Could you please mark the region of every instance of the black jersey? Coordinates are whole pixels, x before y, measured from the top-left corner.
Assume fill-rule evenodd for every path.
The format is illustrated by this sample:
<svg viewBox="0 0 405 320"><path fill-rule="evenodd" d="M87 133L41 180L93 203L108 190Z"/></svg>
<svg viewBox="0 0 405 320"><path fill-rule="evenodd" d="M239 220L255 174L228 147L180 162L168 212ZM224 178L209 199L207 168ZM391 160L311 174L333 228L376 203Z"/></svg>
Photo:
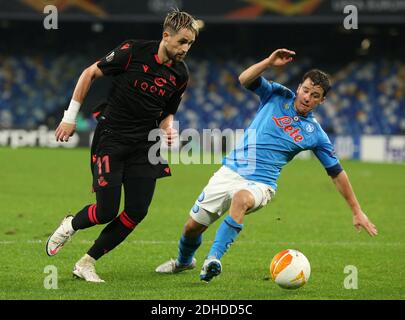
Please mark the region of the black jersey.
<svg viewBox="0 0 405 320"><path fill-rule="evenodd" d="M158 56L159 41L127 40L101 59L98 65L104 75L113 76L113 86L107 98L107 106L103 114L103 123L114 132L132 140L147 140L150 130L158 127L160 121L169 114L175 114L177 110L188 81L188 70L185 62L177 62L171 65L166 65L161 63Z"/></svg>

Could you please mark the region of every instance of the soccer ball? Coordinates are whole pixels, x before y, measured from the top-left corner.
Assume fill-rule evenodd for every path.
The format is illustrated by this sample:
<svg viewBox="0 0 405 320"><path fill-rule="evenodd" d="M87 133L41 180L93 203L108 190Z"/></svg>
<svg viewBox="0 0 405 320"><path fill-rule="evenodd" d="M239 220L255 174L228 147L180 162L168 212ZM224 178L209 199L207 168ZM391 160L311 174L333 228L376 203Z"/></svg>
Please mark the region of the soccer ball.
<svg viewBox="0 0 405 320"><path fill-rule="evenodd" d="M296 289L302 287L309 279L311 270L309 262L305 255L298 251L293 249L287 249L280 252L274 256L271 262L270 267L270 274L273 281L281 287L287 289Z"/></svg>

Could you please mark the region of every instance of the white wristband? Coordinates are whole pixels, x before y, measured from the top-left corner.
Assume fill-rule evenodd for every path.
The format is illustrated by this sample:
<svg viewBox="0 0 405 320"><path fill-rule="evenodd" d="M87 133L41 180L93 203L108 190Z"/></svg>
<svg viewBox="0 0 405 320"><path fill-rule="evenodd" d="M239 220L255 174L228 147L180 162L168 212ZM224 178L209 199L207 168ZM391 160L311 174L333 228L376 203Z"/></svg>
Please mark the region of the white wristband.
<svg viewBox="0 0 405 320"><path fill-rule="evenodd" d="M71 124L75 124L76 122L76 118L79 110L82 104L72 99L69 106L67 110L65 110L63 120L62 118L62 122L63 122Z"/></svg>

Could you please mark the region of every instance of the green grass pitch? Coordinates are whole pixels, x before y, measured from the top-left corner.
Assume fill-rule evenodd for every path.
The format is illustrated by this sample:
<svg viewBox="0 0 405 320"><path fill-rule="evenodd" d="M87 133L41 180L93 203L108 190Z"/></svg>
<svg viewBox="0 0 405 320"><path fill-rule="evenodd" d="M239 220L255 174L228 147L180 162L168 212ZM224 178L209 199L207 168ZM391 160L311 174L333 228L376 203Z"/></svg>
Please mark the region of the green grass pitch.
<svg viewBox="0 0 405 320"><path fill-rule="evenodd" d="M47 257L44 248L47 238L68 211L74 213L85 205L94 201L94 195L90 191L90 174L88 162L88 150L34 149L18 149L0 148L0 253L0 299L196 299L200 300L219 299L405 299L405 165L376 164L342 161L363 208L378 228L380 235L371 239L364 231L357 233L351 223L351 212L320 164L315 160L295 160L284 169L279 180L279 188L275 199L263 209L247 217L244 229L223 259L223 273L209 284L199 282L199 269L214 237L218 222L205 233L203 243L196 255L198 269L175 275L159 275L154 272L155 267L170 258L176 256L178 239L193 202L219 165L172 165L173 177L159 180L155 196L147 217L121 245L97 262L98 273L107 282L103 284L88 283L72 278L71 271L74 264L87 250L102 229L98 226L77 233L56 257ZM282 289L268 279L269 263L275 254L284 248L294 248L303 252L311 262L312 272L309 281L303 288L291 291ZM349 264L358 269L358 289L344 289L345 276L344 269ZM49 265L56 266L58 273L57 290L44 288L45 269Z"/></svg>

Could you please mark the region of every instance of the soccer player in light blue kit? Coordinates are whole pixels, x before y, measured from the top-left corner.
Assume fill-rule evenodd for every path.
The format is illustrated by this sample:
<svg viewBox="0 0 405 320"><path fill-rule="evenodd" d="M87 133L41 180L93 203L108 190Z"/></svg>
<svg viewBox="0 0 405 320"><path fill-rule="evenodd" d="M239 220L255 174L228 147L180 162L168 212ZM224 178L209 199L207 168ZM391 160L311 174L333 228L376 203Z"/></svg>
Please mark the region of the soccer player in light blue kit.
<svg viewBox="0 0 405 320"><path fill-rule="evenodd" d="M371 236L377 235L377 229L362 210L353 190L347 175L341 166L328 137L312 114L312 110L325 101L326 95L330 88L330 80L326 74L318 70L312 70L306 73L297 89L296 93L278 83L270 82L261 76L266 69L273 66L282 66L292 61L295 52L285 49L278 49L265 59L243 71L239 77L240 83L260 96L260 104L258 112L238 146L223 159L223 165L210 180L190 211L190 217L186 223L179 244L178 258L170 260L156 268L157 273L176 273L196 267L194 255L202 240L202 233L223 214L229 210L229 214L219 226L214 241L201 270L200 279L207 282L222 272L222 266L220 260L242 229L245 215L263 207L274 197L277 186L277 180L282 168L300 152L304 150L312 150L324 167L353 213L353 224L359 232L363 227Z"/></svg>

